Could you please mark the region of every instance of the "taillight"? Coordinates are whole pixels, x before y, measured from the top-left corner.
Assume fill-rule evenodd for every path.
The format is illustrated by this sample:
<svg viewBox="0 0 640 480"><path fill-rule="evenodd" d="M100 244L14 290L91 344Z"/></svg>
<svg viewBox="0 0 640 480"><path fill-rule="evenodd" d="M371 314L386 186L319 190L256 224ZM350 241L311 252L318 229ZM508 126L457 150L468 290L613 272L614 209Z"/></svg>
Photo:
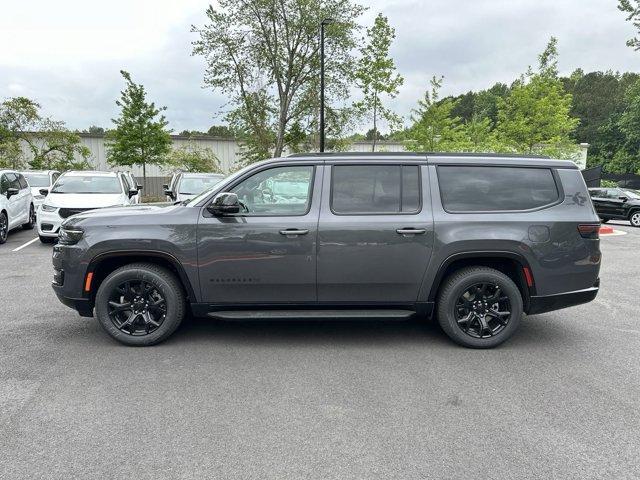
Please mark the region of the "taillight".
<svg viewBox="0 0 640 480"><path fill-rule="evenodd" d="M599 234L600 224L579 224L577 228L581 236L581 237L589 239L599 239Z"/></svg>

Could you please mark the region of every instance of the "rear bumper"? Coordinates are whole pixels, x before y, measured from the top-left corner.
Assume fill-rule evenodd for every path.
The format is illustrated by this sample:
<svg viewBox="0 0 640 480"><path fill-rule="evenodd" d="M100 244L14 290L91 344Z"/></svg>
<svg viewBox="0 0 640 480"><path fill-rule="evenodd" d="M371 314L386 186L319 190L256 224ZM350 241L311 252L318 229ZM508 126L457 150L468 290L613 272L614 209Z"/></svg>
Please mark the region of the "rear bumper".
<svg viewBox="0 0 640 480"><path fill-rule="evenodd" d="M599 278L593 286L585 289L558 294L543 296L534 296L530 297L529 308L526 314L531 315L543 313L561 309L589 302L595 299L599 290Z"/></svg>

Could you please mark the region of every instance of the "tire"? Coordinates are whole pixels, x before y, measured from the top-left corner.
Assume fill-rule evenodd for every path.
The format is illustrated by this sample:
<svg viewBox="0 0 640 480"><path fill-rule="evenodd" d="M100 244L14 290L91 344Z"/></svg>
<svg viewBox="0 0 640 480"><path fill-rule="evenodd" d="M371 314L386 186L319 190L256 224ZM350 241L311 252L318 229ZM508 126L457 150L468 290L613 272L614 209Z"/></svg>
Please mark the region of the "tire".
<svg viewBox="0 0 640 480"><path fill-rule="evenodd" d="M29 230L33 229L36 223L36 217L35 210L33 204L31 204L30 207L28 222L22 225L22 229Z"/></svg>
<svg viewBox="0 0 640 480"><path fill-rule="evenodd" d="M54 243L55 239L54 237L48 237L40 235L39 234L39 239L41 243L46 244L50 244Z"/></svg>
<svg viewBox="0 0 640 480"><path fill-rule="evenodd" d="M4 212L0 212L0 244L4 244L7 240L8 234L8 218L6 213Z"/></svg>
<svg viewBox="0 0 640 480"><path fill-rule="evenodd" d="M608 218L602 218L600 219L601 223L603 223L604 224L609 222L611 220Z"/></svg>
<svg viewBox="0 0 640 480"><path fill-rule="evenodd" d="M95 300L95 308L96 316L104 330L114 339L128 346L148 346L157 344L167 339L180 326L185 314L185 296L181 285L171 272L154 264L146 263L134 263L119 268L106 277L99 286ZM150 317L156 322L151 324ZM161 298L164 303L159 303Z"/></svg>
<svg viewBox="0 0 640 480"><path fill-rule="evenodd" d="M455 272L446 279L441 287L437 302L437 318L442 329L453 341L463 346L473 348L491 348L501 344L510 338L517 329L523 316L523 305L521 293L516 285L508 276L497 270L486 267L469 267ZM484 320L480 320L481 315Z"/></svg>
<svg viewBox="0 0 640 480"><path fill-rule="evenodd" d="M636 227L640 227L640 210L636 210L631 212L629 216L629 220L632 226Z"/></svg>

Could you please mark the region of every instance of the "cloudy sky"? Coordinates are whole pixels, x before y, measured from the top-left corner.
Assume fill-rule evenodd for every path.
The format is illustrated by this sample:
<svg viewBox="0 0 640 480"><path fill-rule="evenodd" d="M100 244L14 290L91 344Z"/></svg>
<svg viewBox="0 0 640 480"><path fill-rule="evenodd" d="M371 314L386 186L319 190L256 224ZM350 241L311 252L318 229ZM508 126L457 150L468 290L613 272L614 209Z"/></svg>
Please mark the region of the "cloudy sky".
<svg viewBox="0 0 640 480"><path fill-rule="evenodd" d="M125 69L132 73L134 80L145 85L152 100L168 107L167 117L174 131L186 129L206 130L210 125L221 122L215 117L226 100L217 92L204 89L202 83L204 65L201 58L190 56L190 44L196 37L189 31L191 24L202 25L205 21L204 11L210 2L195 0L111 0L107 2L88 0L30 0L4 2L0 22L0 98L22 95L38 100L47 115L65 121L70 128L83 129L93 124L108 127L116 111L115 101L123 84L118 70ZM443 94L457 94L490 86L497 81L510 82L536 60L551 35L558 37L561 73L566 74L579 67L586 71L599 70L640 71L640 54L625 46L625 40L633 35L633 27L624 21L624 15L616 9L617 0L376 0L362 3L370 8L360 21L369 25L377 12L383 12L396 29L397 37L392 53L406 82L392 106L405 117L423 94L432 75L445 75Z"/></svg>

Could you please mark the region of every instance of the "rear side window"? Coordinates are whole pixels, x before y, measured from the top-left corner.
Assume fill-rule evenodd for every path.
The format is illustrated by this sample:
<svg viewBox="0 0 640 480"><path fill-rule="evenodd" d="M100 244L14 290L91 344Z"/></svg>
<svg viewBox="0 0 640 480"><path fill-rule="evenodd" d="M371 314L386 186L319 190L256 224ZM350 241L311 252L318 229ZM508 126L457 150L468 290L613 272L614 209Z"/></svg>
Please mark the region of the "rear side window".
<svg viewBox="0 0 640 480"><path fill-rule="evenodd" d="M419 167L415 165L333 165L332 172L331 207L334 213L341 214L374 214L417 213L420 208L420 196Z"/></svg>
<svg viewBox="0 0 640 480"><path fill-rule="evenodd" d="M551 169L543 168L509 167L444 166L439 166L437 170L441 196L444 208L448 211L461 212L526 210L543 207L555 203L559 197L557 186Z"/></svg>

